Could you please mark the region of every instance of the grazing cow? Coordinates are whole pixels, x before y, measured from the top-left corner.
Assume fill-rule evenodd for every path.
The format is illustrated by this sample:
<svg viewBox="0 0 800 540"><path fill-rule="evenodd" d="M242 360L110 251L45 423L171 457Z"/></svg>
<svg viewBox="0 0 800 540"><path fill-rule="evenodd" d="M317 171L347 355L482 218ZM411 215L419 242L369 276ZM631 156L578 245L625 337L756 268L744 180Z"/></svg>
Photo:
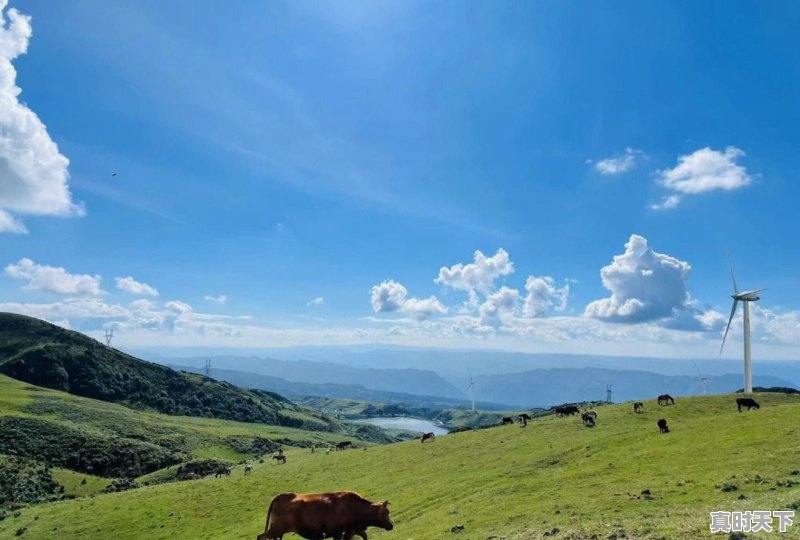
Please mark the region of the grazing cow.
<svg viewBox="0 0 800 540"><path fill-rule="evenodd" d="M509 425L514 423L512 418L510 417L503 417L501 423L503 425Z"/></svg>
<svg viewBox="0 0 800 540"><path fill-rule="evenodd" d="M215 474L215 478L218 478L222 476L230 476L231 474L231 469L232 468L229 467L225 468L221 468L217 470Z"/></svg>
<svg viewBox="0 0 800 540"><path fill-rule="evenodd" d="M252 471L252 467L250 464L246 464L244 468L244 475L250 474Z"/></svg>
<svg viewBox="0 0 800 540"><path fill-rule="evenodd" d="M596 412L592 410L591 410L584 413L582 414L584 415L593 417L593 418L596 422L598 416Z"/></svg>
<svg viewBox="0 0 800 540"><path fill-rule="evenodd" d="M595 427L596 423L596 421L595 417L586 413L583 413L582 416L583 425L586 427Z"/></svg>
<svg viewBox="0 0 800 540"><path fill-rule="evenodd" d="M424 433L421 438L421 442L423 443L427 440L434 441L435 439L435 434L432 432L427 432L429 433Z"/></svg>
<svg viewBox="0 0 800 540"><path fill-rule="evenodd" d="M637 413L642 413L644 408L644 404L641 402L635 402L633 406L634 412Z"/></svg>
<svg viewBox="0 0 800 540"><path fill-rule="evenodd" d="M662 395L658 396L657 401L658 399L658 405L670 405L668 404L674 405L675 401L673 397L667 394Z"/></svg>
<svg viewBox="0 0 800 540"><path fill-rule="evenodd" d="M197 480L201 478L199 474L192 472L190 472L184 476L184 480Z"/></svg>
<svg viewBox="0 0 800 540"><path fill-rule="evenodd" d="M669 433L670 431L667 425L667 421L666 420L662 418L657 421L657 424L661 433L663 434L665 433Z"/></svg>
<svg viewBox="0 0 800 540"><path fill-rule="evenodd" d="M747 407L748 412L751 408L760 409L760 405L752 398L737 398L736 400L738 411L741 412L743 407Z"/></svg>
<svg viewBox="0 0 800 540"><path fill-rule="evenodd" d="M569 405L565 406L556 408L556 414L560 416L570 416L580 414L580 411L578 407L574 405Z"/></svg>
<svg viewBox="0 0 800 540"><path fill-rule="evenodd" d="M526 413L523 413L519 415L518 418L523 419L526 421L531 421L532 419L530 415Z"/></svg>
<svg viewBox="0 0 800 540"><path fill-rule="evenodd" d="M345 441L337 443L336 448L337 451L344 450L350 447L352 447L352 442L350 441Z"/></svg>
<svg viewBox="0 0 800 540"><path fill-rule="evenodd" d="M265 532L258 536L256 540L282 540L285 534L294 533L308 540L321 540L325 538L333 538L337 540L351 540L356 534L366 540L366 529L371 526L383 528L388 531L393 529L393 524L389 516L388 501L373 503L353 492L335 492L331 493L311 494L284 493L275 497L270 504L266 521Z"/></svg>
<svg viewBox="0 0 800 540"><path fill-rule="evenodd" d="M530 419L531 421L531 417L527 414L521 414L519 415L518 416L517 421L520 425L520 427L527 427L527 424Z"/></svg>
<svg viewBox="0 0 800 540"><path fill-rule="evenodd" d="M272 459L277 461L279 465L280 464L285 464L287 461L286 455L279 454L277 455L272 456Z"/></svg>

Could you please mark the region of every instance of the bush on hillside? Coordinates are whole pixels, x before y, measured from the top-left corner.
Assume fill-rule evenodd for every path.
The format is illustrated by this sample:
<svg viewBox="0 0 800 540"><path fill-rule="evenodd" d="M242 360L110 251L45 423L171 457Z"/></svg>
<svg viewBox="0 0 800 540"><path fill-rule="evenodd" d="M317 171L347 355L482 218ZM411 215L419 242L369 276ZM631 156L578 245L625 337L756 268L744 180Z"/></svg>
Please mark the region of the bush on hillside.
<svg viewBox="0 0 800 540"><path fill-rule="evenodd" d="M49 470L40 464L18 458L10 457L0 462L0 509L6 509L28 504L62 499L64 490L52 477Z"/></svg>
<svg viewBox="0 0 800 540"><path fill-rule="evenodd" d="M62 423L37 418L6 416L0 418L0 454L5 454L39 460L51 465L100 476L113 477L136 477L186 460L187 456L169 451L159 446L141 441L70 427Z"/></svg>

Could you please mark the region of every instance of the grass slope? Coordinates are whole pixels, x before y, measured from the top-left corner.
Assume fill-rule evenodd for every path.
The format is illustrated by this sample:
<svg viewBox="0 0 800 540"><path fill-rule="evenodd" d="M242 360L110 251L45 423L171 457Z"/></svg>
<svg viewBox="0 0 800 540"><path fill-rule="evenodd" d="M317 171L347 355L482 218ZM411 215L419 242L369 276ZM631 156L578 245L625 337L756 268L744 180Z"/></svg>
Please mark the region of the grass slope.
<svg viewBox="0 0 800 540"><path fill-rule="evenodd" d="M246 390L196 374L175 371L164 366L144 361L106 346L85 335L58 327L45 321L17 314L0 313L0 372L19 380L85 397L123 404L134 408L154 410L167 414L216 418L248 422L255 422L313 429L326 429L329 422L324 416L296 406L279 395L261 390Z"/></svg>
<svg viewBox="0 0 800 540"><path fill-rule="evenodd" d="M522 430L515 425L438 437L434 443L422 445L416 441L328 454L300 449L289 450L287 465L256 464L252 475L244 476L239 468L232 477L168 484L91 498L42 504L22 510L21 515L0 521L0 538L11 538L24 527L22 538L101 539L251 539L263 530L266 507L273 496L282 491L306 492L353 489L374 500L389 498L396 527L392 533L370 529L371 540L456 538L448 530L458 524L466 528L457 538L479 540L495 537L513 540L546 538L557 527L559 538L609 538L624 532L627 538L674 539L708 538L708 511L800 508L800 477L791 473L800 468L800 396L760 394L761 410L738 414L731 395L679 399L674 407L658 407L648 400L645 414L632 414L629 404L601 408L598 427L585 429L577 418L543 417ZM667 417L673 433L659 435L655 420ZM780 538L797 538L800 524ZM738 487L732 493L721 490L726 483ZM653 497L641 496L648 489Z"/></svg>

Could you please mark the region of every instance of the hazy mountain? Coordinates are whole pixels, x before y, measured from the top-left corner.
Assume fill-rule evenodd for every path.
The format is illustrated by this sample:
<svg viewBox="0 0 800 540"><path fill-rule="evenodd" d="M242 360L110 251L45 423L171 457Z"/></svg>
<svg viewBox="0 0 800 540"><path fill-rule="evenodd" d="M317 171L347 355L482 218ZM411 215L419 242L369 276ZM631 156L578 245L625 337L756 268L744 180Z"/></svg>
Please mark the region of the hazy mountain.
<svg viewBox="0 0 800 540"><path fill-rule="evenodd" d="M374 403L401 404L413 407L422 407L435 409L446 408L467 408L472 404L465 399L460 399L376 390L359 385L348 385L329 383L309 383L290 381L281 378L239 371L212 368L209 375L215 379L225 381L244 388L253 388L275 392L290 398L309 397L340 398ZM507 405L485 402L476 402L476 407L485 410L497 410L508 409ZM199 373L203 372L203 368L197 367L175 365L171 368Z"/></svg>
<svg viewBox="0 0 800 540"><path fill-rule="evenodd" d="M698 368L704 375L719 375L740 373L743 369L741 360L710 358L692 360L646 357L607 356L583 354L522 353L491 350L458 350L371 345L367 346L297 347L274 349L249 349L245 351L188 349L175 350L151 349L139 351L141 356L164 362L171 358L173 363L186 364L179 357L210 355L254 355L289 361L304 360L345 365L360 368L393 369L416 369L436 372L459 389L466 388L467 371L471 370L474 375L520 373L534 369L577 368L587 367L622 370L639 370L668 375L683 375L696 377ZM757 356L754 360L754 375L779 377L800 386L800 361L777 361L761 360ZM243 371L255 371L246 367Z"/></svg>
<svg viewBox="0 0 800 540"><path fill-rule="evenodd" d="M603 400L606 396L606 385L612 384L612 401L619 402L637 399L653 399L660 394L668 393L674 396L701 394L698 377L661 374L643 371L627 370L614 370L595 368L567 369L558 368L545 370L533 370L522 373L476 376L476 394L480 399L490 401L501 398L506 403L521 406L549 406L555 404L588 400ZM742 387L742 376L734 374L709 376L707 387L708 394L731 393ZM794 386L789 381L771 376L756 376L753 385L762 386Z"/></svg>
<svg viewBox="0 0 800 540"><path fill-rule="evenodd" d="M358 385L375 390L427 396L435 396L459 399L466 399L464 393L438 374L430 370L412 369L384 369L350 366L329 362L321 362L301 360L289 361L270 358L223 356L211 358L213 369L241 371L280 378L295 382L322 384ZM193 358L174 358L161 361L171 364L201 367L209 357L197 357Z"/></svg>

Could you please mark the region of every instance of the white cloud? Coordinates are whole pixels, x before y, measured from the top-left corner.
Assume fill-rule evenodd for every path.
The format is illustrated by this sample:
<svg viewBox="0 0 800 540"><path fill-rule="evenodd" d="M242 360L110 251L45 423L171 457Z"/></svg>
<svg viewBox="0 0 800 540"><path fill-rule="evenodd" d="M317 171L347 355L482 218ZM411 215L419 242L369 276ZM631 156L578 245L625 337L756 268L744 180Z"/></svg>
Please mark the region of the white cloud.
<svg viewBox="0 0 800 540"><path fill-rule="evenodd" d="M470 294L470 300L471 304L477 304L477 292L487 295L493 290L495 280L499 277L511 274L514 270L514 265L505 249L499 248L494 256L488 258L479 250L475 250L473 263L465 264L459 263L449 267L442 267L439 272L438 277L433 281L437 284L453 289L465 291Z"/></svg>
<svg viewBox="0 0 800 540"><path fill-rule="evenodd" d="M139 282L129 276L128 277L115 279L116 287L125 292L136 295L157 297L159 294L155 288L145 283Z"/></svg>
<svg viewBox="0 0 800 540"><path fill-rule="evenodd" d="M0 0L0 210L4 210L5 218L0 218L0 223L5 222L6 226L0 226L0 232L22 232L25 228L20 222L12 218L10 227L8 211L20 214L68 216L85 214L82 205L73 203L68 184L68 159L61 154L49 135L45 126L34 112L19 101L20 88L16 86L16 71L12 63L18 56L26 53L32 30L29 16L22 15L15 9L7 10L8 22L4 14L8 0Z"/></svg>
<svg viewBox="0 0 800 540"><path fill-rule="evenodd" d="M566 284L561 287L557 287L555 280L549 276L529 276L526 282L525 288L528 293L525 299L524 315L528 317L543 317L547 315L551 309L561 312L566 309L569 293L569 284Z"/></svg>
<svg viewBox="0 0 800 540"><path fill-rule="evenodd" d="M15 279L27 280L26 290L41 292L50 292L63 295L96 296L104 294L100 287L101 276L70 274L62 267L56 267L40 265L27 258L23 258L15 264L8 265L5 269L5 275Z"/></svg>
<svg viewBox="0 0 800 540"><path fill-rule="evenodd" d="M594 163L594 168L603 175L615 175L623 173L633 168L638 157L642 155L642 151L632 148L626 148L623 155L601 160Z"/></svg>
<svg viewBox="0 0 800 540"><path fill-rule="evenodd" d="M401 284L393 280L387 280L371 288L371 303L373 310L377 313L403 312L420 321L437 315L447 314L448 310L434 295L426 299L408 298L407 289Z"/></svg>
<svg viewBox="0 0 800 540"><path fill-rule="evenodd" d="M228 299L226 295L220 295L216 296L208 295L204 296L204 300L213 303L220 305L222 305L226 304L227 300Z"/></svg>
<svg viewBox="0 0 800 540"><path fill-rule="evenodd" d="M612 293L610 297L595 301L586 306L585 311L586 316L614 322L640 322L657 320L675 316L677 312L689 308L689 297L686 286L686 279L691 268L689 264L671 256L654 252L643 237L633 234L625 245L625 254L614 256L612 264L601 269L602 284Z"/></svg>
<svg viewBox="0 0 800 540"><path fill-rule="evenodd" d="M24 224L5 211L0 208L0 233L27 234L28 232Z"/></svg>
<svg viewBox="0 0 800 540"><path fill-rule="evenodd" d="M675 194L663 196L661 202L652 204L650 206L651 209L657 211L668 210L676 208L679 204L681 200L681 196Z"/></svg>
<svg viewBox="0 0 800 540"><path fill-rule="evenodd" d="M166 302L165 307L169 310L176 313L187 313L192 312L193 309L192 306L184 302L176 300Z"/></svg>
<svg viewBox="0 0 800 540"><path fill-rule="evenodd" d="M308 302L307 305L309 307L320 306L324 305L324 298L322 297L316 297Z"/></svg>
<svg viewBox="0 0 800 540"><path fill-rule="evenodd" d="M503 326L508 326L517 315L520 295L518 290L503 286L497 291L487 296L486 301L479 307L480 323L484 326L488 326L494 328L499 328Z"/></svg>
<svg viewBox="0 0 800 540"><path fill-rule="evenodd" d="M662 202L651 206L654 210L664 210L674 208L680 203L681 196L699 194L717 190L731 191L745 187L751 184L753 180L744 167L736 163L737 159L745 155L744 151L729 145L724 151L717 151L706 147L687 155L679 156L677 167L659 172L658 183L674 193L665 197Z"/></svg>

